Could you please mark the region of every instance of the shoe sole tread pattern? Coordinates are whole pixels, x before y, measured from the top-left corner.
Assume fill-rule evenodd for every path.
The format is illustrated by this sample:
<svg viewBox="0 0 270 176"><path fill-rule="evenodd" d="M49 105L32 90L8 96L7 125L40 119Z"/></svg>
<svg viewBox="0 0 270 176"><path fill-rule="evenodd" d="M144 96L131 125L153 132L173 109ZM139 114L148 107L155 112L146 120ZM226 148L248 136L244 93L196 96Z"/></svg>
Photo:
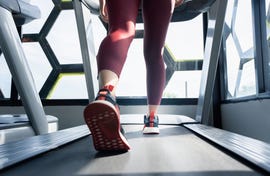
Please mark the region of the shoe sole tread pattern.
<svg viewBox="0 0 270 176"><path fill-rule="evenodd" d="M105 101L99 100L97 100L87 106L84 112L84 115L85 121L89 128L91 132L94 144L95 149L98 151L127 151L131 148L130 147L127 141L120 131L120 121L115 107L110 103Z"/></svg>

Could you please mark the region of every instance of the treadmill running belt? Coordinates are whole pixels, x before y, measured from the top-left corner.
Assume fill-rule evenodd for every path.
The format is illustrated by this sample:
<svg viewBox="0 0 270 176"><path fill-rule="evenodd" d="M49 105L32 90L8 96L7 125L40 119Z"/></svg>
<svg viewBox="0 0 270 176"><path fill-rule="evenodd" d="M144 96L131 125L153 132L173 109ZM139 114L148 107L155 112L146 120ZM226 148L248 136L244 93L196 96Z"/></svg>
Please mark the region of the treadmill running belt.
<svg viewBox="0 0 270 176"><path fill-rule="evenodd" d="M9 176L19 175L22 176L49 176L47 175L66 176L70 175L79 176L94 176L139 175L163 175L208 176L212 176L216 175L221 176L247 176L262 175L261 173L253 169L200 138L184 127L175 125L160 125L160 135L142 135L142 125L125 125L126 136L132 148L131 151L123 153L102 153L96 152L92 145L92 139L88 136L48 152L5 169L0 175Z"/></svg>

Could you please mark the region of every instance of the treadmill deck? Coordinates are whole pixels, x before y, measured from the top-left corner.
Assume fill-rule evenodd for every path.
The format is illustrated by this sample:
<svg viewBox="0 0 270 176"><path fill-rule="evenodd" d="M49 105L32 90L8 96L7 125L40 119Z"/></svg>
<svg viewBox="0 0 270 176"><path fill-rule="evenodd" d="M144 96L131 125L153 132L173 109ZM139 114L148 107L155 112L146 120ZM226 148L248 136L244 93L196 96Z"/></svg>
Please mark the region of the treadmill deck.
<svg viewBox="0 0 270 176"><path fill-rule="evenodd" d="M6 176L22 175L32 176L36 175L41 176L55 175L60 176L76 175L80 176L91 175L89 176L125 175L178 175L199 176L203 175L212 176L216 175L220 176L225 175L236 176L263 175L260 173L229 155L220 149L203 140L199 137L184 127L177 125L160 125L160 135L143 135L142 130L143 126L137 124L123 125L126 132L126 136L131 146L131 151L123 153L104 153L95 151L92 142L92 138L88 136L43 154L37 156L5 169L2 174Z"/></svg>

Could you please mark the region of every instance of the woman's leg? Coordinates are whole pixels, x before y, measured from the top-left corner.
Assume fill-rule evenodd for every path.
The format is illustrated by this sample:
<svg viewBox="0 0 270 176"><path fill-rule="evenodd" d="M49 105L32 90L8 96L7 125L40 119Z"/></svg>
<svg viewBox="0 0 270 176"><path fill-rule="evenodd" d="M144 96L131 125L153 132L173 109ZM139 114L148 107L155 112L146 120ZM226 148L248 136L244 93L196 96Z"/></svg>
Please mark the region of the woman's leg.
<svg viewBox="0 0 270 176"><path fill-rule="evenodd" d="M175 0L143 0L143 7L144 29L144 53L146 65L147 73L147 92L149 109L149 113L155 114L160 103L162 97L163 91L165 84L165 68L163 58L163 52L165 40L167 32L168 26L170 22L174 7Z"/></svg>
<svg viewBox="0 0 270 176"><path fill-rule="evenodd" d="M100 46L97 58L98 69L99 75L100 89L95 101L91 102L84 110L84 115L85 121L91 132L94 144L95 150L122 150L126 151L130 149L130 147L125 137L121 132L120 119L120 112L114 94L114 88L117 84L122 68L125 62L128 49L135 33L135 26L138 8L140 0L107 0L107 5L109 21L109 32L107 37L103 41Z"/></svg>
<svg viewBox="0 0 270 176"><path fill-rule="evenodd" d="M140 0L107 0L107 4L109 19L109 31L108 35L102 42L99 49L97 57L97 61L99 77L99 81L100 89L107 85L116 86L126 59L128 50L131 42L133 40L135 33L135 29L136 19L140 2Z"/></svg>

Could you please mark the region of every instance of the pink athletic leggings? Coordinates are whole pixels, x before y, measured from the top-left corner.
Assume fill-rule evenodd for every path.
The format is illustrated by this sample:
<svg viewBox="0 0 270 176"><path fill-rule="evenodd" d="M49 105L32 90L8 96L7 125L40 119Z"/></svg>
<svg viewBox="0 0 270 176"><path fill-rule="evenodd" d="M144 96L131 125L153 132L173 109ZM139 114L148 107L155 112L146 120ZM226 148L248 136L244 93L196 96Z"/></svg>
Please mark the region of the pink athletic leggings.
<svg viewBox="0 0 270 176"><path fill-rule="evenodd" d="M108 13L109 17L109 32L107 37L101 43L97 57L98 71L105 70L110 70L117 74L119 78L126 59L129 47L134 37L136 20L140 3L142 3L144 26L144 54L147 72L147 90L148 104L153 105L159 105L160 103L165 83L165 68L162 55L167 31L171 18L174 6L174 0L107 0Z"/></svg>

